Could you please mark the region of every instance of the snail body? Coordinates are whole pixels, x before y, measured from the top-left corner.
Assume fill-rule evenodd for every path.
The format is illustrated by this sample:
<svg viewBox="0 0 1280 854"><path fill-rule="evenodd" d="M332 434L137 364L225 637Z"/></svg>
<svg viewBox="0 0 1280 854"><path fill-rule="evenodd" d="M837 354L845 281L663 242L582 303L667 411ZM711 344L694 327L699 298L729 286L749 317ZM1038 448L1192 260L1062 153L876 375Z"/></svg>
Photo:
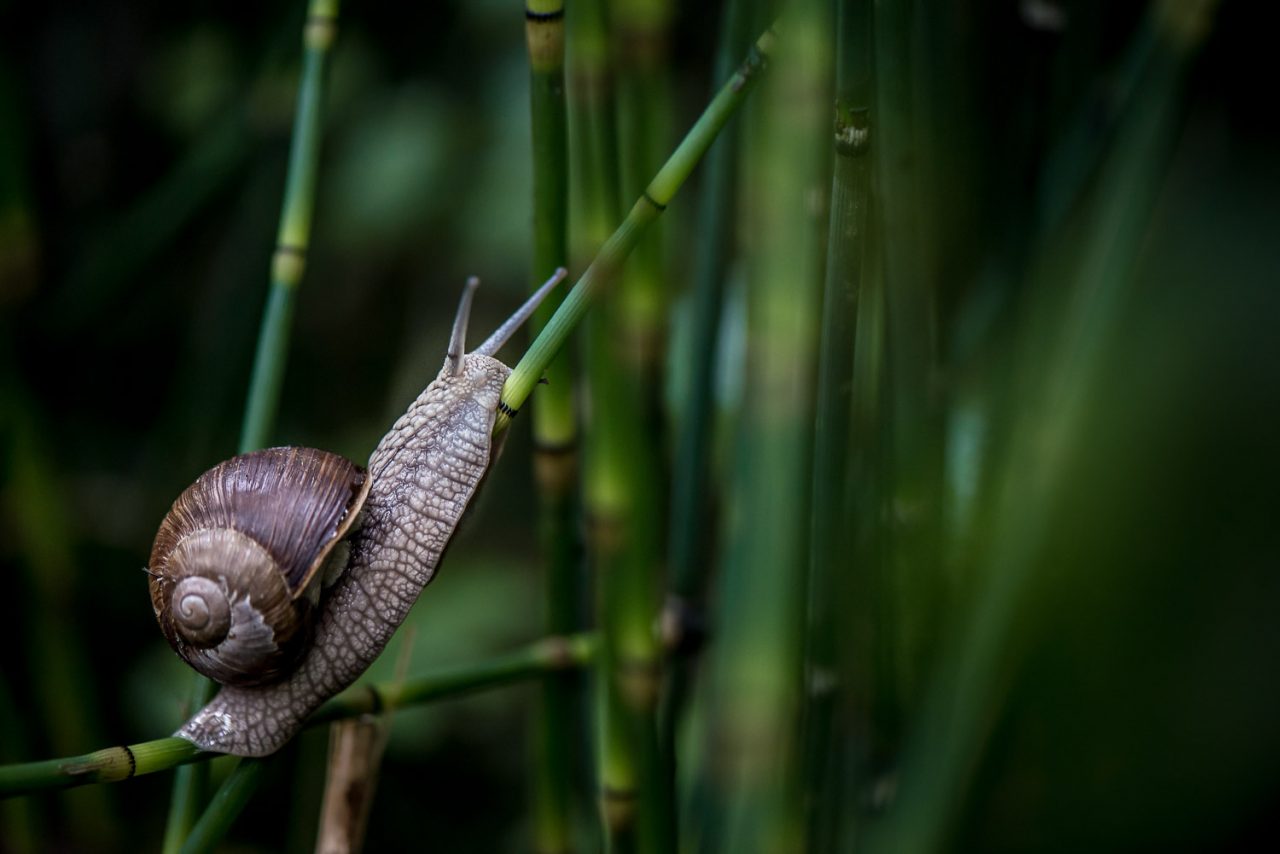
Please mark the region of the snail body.
<svg viewBox="0 0 1280 854"><path fill-rule="evenodd" d="M561 270L475 352L464 353L463 344L475 279L467 283L444 367L377 445L366 470L338 456L314 449L278 448L237 457L209 470L177 500L158 533L149 568L153 607L166 638L183 659L224 686L219 693L176 732L202 749L246 756L270 755L286 743L320 704L355 681L378 656L434 574L460 520L496 454L491 437L503 385L512 370L492 356L564 274Z"/></svg>

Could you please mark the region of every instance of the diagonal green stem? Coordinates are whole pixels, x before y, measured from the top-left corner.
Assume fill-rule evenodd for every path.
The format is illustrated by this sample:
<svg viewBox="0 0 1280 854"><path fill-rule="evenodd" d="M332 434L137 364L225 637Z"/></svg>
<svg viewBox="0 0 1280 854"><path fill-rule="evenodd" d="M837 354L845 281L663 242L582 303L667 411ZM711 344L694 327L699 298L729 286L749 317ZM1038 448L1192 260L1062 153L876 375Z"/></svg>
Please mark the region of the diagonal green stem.
<svg viewBox="0 0 1280 854"><path fill-rule="evenodd" d="M767 64L774 42L772 31L766 31L756 42L745 61L721 89L604 246L557 311L524 355L505 384L502 397L503 410L499 414L493 431L498 434L509 426L512 413L519 409L537 384L545 368L557 354L588 308L595 292L612 280L648 225L658 217L675 195L728 120L743 101Z"/></svg>
<svg viewBox="0 0 1280 854"><path fill-rule="evenodd" d="M585 633L561 637L548 637L489 660L390 683L357 685L330 700L311 717L308 727L363 714L386 712L525 680L548 673L579 668L593 660L596 647L595 634ZM0 799L45 790L100 783L115 782L213 758L219 754L203 753L185 739L170 737L131 745L113 747L74 757L0 766Z"/></svg>
<svg viewBox="0 0 1280 854"><path fill-rule="evenodd" d="M220 787L181 848L182 854L198 854L211 850L227 834L235 819L247 804L262 782L263 776L276 757L261 759L245 759L240 762Z"/></svg>

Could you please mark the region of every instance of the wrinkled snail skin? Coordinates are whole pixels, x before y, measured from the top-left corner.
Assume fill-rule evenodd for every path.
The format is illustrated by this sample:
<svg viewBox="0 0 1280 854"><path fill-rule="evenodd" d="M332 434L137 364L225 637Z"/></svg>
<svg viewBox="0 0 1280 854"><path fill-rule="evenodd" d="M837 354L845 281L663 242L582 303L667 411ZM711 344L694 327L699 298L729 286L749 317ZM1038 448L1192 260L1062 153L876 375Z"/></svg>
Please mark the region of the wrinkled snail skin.
<svg viewBox="0 0 1280 854"><path fill-rule="evenodd" d="M460 376L451 375L447 366L402 416L373 452L369 464L370 489L358 531L353 535L348 567L325 596L310 647L296 667L282 682L254 687L227 686L176 733L203 749L247 756L268 755L283 746L321 703L354 682L381 652L435 572L438 562L490 464L492 433L501 391L511 368L488 356L470 353L462 359Z"/></svg>

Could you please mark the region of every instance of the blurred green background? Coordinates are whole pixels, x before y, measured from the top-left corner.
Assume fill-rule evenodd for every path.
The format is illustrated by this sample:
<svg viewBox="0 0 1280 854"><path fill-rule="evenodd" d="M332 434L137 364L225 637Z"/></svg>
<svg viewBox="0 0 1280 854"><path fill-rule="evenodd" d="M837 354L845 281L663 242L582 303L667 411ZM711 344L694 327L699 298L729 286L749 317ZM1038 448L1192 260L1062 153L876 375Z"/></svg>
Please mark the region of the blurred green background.
<svg viewBox="0 0 1280 854"><path fill-rule="evenodd" d="M858 643L890 633L878 595L908 615L889 694L843 704L823 743L838 768L806 795L830 820L804 847L845 851L883 821L891 851L918 826L942 828L927 847L955 850L1248 850L1280 836L1280 593L1277 428L1280 418L1280 141L1265 4L1223 0L1174 94L1162 136L1125 147L1124 118L1142 107L1156 61L1142 55L1146 4L908 3L916 16L915 106L929 191L899 199L923 231L879 237L922 254L933 357L922 396L936 421L938 518L928 592L860 580L858 566L833 565L840 667L881 688ZM0 5L0 579L0 762L32 760L158 737L174 729L190 679L153 624L142 571L158 521L186 484L234 451L275 236L295 96L302 4L98 4ZM346 4L329 80L313 249L296 316L276 439L363 458L438 368L463 278L483 279L472 329L492 329L525 292L531 248L527 61L520 4L516 3ZM370 851L419 843L437 850L528 850L529 686L397 714L369 831ZM527 426L518 422L490 485L392 655L409 644L411 670L471 660L539 635L540 616ZM0 804L0 850L137 850L162 837L170 779L165 775ZM326 736L309 732L238 822L227 850L307 850L313 832ZM672 8L666 62L672 128L686 128L707 98L720 4ZM743 375L741 290L730 291L717 458L731 468ZM665 222L663 254L669 291L685 293L695 247L696 176ZM740 169L742 219L752 218L758 167ZM882 524L897 529L913 507L889 501ZM673 358L667 382L680 395L689 369ZM891 422L883 457L910 444ZM1097 234L1109 210L1129 231ZM776 120L753 104L749 130ZM979 657L990 678L966 681ZM956 729L949 702L972 714ZM701 802L681 794L694 826ZM724 851L708 829L697 845ZM1153 170L1130 191L1137 163ZM731 598L715 619L732 624Z"/></svg>

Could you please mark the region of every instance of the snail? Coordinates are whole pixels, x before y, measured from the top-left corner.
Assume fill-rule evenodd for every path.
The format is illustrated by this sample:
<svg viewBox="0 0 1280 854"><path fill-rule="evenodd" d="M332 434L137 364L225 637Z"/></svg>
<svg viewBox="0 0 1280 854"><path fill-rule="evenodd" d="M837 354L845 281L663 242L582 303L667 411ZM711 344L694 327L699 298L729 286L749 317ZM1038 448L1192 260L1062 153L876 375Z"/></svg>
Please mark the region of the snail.
<svg viewBox="0 0 1280 854"><path fill-rule="evenodd" d="M512 370L493 356L566 273L562 268L476 350L465 353L465 334L477 280L469 279L459 306L444 367L374 449L366 469L336 454L309 448L274 448L242 455L213 467L180 495L158 529L148 568L153 609L165 637L184 661L222 685L218 694L175 733L205 750L253 757L273 753L289 741L316 707L355 681L377 657L433 575L459 521L497 454L490 441L503 385Z"/></svg>

